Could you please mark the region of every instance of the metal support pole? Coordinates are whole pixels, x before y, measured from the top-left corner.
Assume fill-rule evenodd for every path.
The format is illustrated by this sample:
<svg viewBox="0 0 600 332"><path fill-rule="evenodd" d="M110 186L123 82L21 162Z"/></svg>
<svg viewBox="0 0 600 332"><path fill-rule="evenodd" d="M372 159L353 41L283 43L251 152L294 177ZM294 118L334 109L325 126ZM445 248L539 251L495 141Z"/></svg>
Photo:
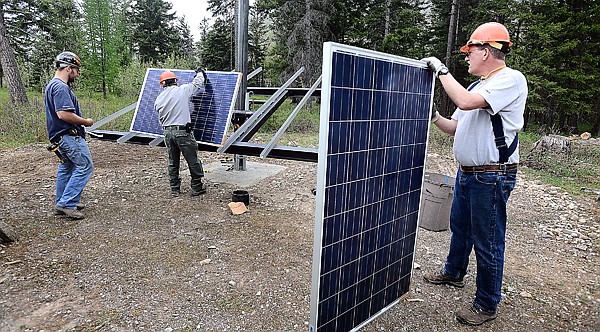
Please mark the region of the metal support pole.
<svg viewBox="0 0 600 332"><path fill-rule="evenodd" d="M246 103L247 81L248 46L248 27L249 5L249 0L237 0L237 8L236 40L236 71L243 74L238 92L238 96L236 104L236 110L246 111L245 107Z"/></svg>
<svg viewBox="0 0 600 332"><path fill-rule="evenodd" d="M247 99L247 82L248 42L248 27L249 5L249 0L237 0L237 11L236 16L237 20L236 29L236 71L242 73L242 75L236 103L236 109L243 112L248 111L246 99ZM247 169L246 164L246 156L241 156L236 154L234 157L234 169L240 171L244 171Z"/></svg>

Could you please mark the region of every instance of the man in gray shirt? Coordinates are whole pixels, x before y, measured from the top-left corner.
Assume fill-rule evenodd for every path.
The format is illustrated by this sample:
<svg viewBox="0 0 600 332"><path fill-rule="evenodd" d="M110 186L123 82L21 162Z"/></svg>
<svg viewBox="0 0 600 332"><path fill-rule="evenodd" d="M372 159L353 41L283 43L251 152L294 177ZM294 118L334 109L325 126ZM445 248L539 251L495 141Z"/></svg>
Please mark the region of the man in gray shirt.
<svg viewBox="0 0 600 332"><path fill-rule="evenodd" d="M206 193L206 187L202 180L204 174L202 165L197 156L198 145L191 127L190 99L195 93L204 91L205 75L204 70L198 69L192 83L178 85L178 79L172 71L165 71L160 76L160 84L164 89L157 97L154 104L154 108L158 112L159 120L164 132L164 139L168 154L168 171L170 183L170 189L172 197L178 197L181 192L180 188L181 180L179 173L180 163L180 157L182 153L189 167L191 178L191 196L197 196Z"/></svg>
<svg viewBox="0 0 600 332"><path fill-rule="evenodd" d="M480 26L474 31L466 45L461 48L469 65L469 74L482 77L467 89L460 85L437 58L431 57L423 59L438 77L449 97L458 107L450 119L443 118L436 112L431 120L441 131L454 136L454 155L460 166L457 172L455 188L450 217L451 239L449 252L445 263L440 272L424 274L425 280L435 284L447 284L457 287L463 287L470 254L474 247L477 262L476 293L472 304L456 313L456 317L462 324L479 325L496 318L498 305L500 301L503 275L506 225L506 204L516 183L516 176L519 159L517 133L522 129L524 122L523 115L528 91L526 79L519 71L506 67L504 58L512 44L507 30L501 23L491 22Z"/></svg>

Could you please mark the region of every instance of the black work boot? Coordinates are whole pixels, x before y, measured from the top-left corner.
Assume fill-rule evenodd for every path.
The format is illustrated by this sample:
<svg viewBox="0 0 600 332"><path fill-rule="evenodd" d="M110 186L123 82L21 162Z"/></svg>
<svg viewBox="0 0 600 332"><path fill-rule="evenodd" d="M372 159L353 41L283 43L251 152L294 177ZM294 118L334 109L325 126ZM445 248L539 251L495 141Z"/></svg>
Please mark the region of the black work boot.
<svg viewBox="0 0 600 332"><path fill-rule="evenodd" d="M206 190L206 186L203 182L202 184L201 182L200 189L192 189L191 196L198 196L206 193L207 189Z"/></svg>

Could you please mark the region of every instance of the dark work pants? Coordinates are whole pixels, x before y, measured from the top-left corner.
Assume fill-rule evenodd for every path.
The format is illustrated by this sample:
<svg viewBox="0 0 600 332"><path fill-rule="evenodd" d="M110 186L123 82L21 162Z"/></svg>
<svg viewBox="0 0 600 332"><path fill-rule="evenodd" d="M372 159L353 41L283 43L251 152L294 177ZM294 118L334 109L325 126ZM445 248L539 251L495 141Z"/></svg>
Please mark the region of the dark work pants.
<svg viewBox="0 0 600 332"><path fill-rule="evenodd" d="M168 152L168 171L170 183L170 188L172 193L180 193L181 179L179 175L180 163L180 156L183 155L189 167L191 178L191 189L194 191L200 191L202 188L202 178L204 174L202 165L198 158L197 152L198 150L198 145L194 137L193 133L183 130L166 128L164 132L165 142Z"/></svg>

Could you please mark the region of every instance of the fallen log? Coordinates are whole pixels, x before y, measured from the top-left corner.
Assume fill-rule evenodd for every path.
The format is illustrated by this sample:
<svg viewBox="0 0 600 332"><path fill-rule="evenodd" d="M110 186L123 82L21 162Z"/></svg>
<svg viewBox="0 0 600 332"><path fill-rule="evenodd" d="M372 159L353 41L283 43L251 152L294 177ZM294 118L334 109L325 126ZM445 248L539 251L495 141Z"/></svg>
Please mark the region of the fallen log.
<svg viewBox="0 0 600 332"><path fill-rule="evenodd" d="M562 136L558 135L548 135L542 137L534 143L532 147L531 152L542 153L549 153L562 154L560 153L568 154L570 151L570 146L571 140L567 137Z"/></svg>

